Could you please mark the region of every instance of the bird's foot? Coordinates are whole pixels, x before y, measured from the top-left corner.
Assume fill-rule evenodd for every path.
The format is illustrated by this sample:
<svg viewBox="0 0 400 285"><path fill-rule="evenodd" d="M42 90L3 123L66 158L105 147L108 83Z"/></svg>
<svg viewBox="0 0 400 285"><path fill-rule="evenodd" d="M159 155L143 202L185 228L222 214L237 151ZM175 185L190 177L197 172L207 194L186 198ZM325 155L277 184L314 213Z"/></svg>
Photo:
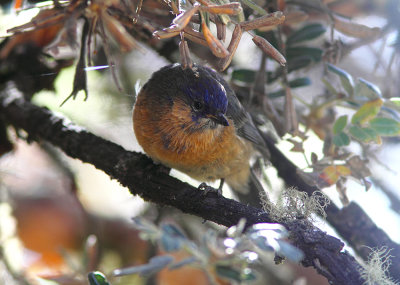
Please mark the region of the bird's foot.
<svg viewBox="0 0 400 285"><path fill-rule="evenodd" d="M210 186L203 182L198 187L199 190L204 191L203 195L206 196L210 194L210 193L214 193L215 194L219 197L223 196L222 195L222 188L214 188Z"/></svg>

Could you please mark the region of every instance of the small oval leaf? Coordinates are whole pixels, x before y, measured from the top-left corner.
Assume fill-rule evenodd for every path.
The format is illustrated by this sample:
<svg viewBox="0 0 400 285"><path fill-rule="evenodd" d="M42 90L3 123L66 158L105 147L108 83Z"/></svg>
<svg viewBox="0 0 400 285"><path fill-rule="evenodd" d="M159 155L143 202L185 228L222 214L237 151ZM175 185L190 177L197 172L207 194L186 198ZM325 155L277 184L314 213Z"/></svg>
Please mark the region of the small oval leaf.
<svg viewBox="0 0 400 285"><path fill-rule="evenodd" d="M291 88L295 88L307 86L311 85L312 82L311 82L310 78L306 77L300 77L302 78L297 78L290 81L289 80L289 85Z"/></svg>
<svg viewBox="0 0 400 285"><path fill-rule="evenodd" d="M373 27L373 28L360 24L354 22L344 21L336 17L334 17L334 28L344 34L348 36L357 38L366 39L371 39L375 38L380 34L381 30L377 27Z"/></svg>
<svg viewBox="0 0 400 285"><path fill-rule="evenodd" d="M363 124L367 122L376 117L376 116L379 112L383 104L383 102L381 99L378 99L367 102L363 105L360 108L353 116L351 122L354 124Z"/></svg>
<svg viewBox="0 0 400 285"><path fill-rule="evenodd" d="M379 88L375 85L361 78L358 78L358 81L355 87L355 95L358 96L363 96L367 97L371 99L382 98L382 94Z"/></svg>
<svg viewBox="0 0 400 285"><path fill-rule="evenodd" d="M104 274L98 271L93 271L95 272L90 272L88 275L88 280L90 285L110 285L110 284L107 280Z"/></svg>
<svg viewBox="0 0 400 285"><path fill-rule="evenodd" d="M328 63L328 71L332 72L338 75L340 79L342 85L345 90L348 94L350 96L352 96L354 92L354 82L353 78L349 73L344 70L333 65Z"/></svg>
<svg viewBox="0 0 400 285"><path fill-rule="evenodd" d="M244 69L236 69L232 72L231 76L232 80L242 81L243 82L248 83L252 83L255 81L256 73L254 70Z"/></svg>
<svg viewBox="0 0 400 285"><path fill-rule="evenodd" d="M306 26L298 30L293 32L287 39L286 43L288 46L300 42L312 40L318 37L324 33L325 33L326 29L323 25L318 23L314 23Z"/></svg>
<svg viewBox="0 0 400 285"><path fill-rule="evenodd" d="M375 118L370 121L370 127L376 131L379 135L386 136L396 136L400 135L400 122L397 121L393 119L387 118Z"/></svg>
<svg viewBox="0 0 400 285"><path fill-rule="evenodd" d="M296 47L290 47L286 49L286 57L288 61L300 56L305 56L310 58L315 61L320 61L322 57L323 51L322 49L311 47L300 46Z"/></svg>
<svg viewBox="0 0 400 285"><path fill-rule="evenodd" d="M348 116L346 115L342 115L344 116L339 117L336 121L333 127L333 132L335 135L343 131L347 124Z"/></svg>
<svg viewBox="0 0 400 285"><path fill-rule="evenodd" d="M341 132L337 134L333 137L333 142L336 146L340 147L349 145L350 143L350 139L348 135L343 132Z"/></svg>
<svg viewBox="0 0 400 285"><path fill-rule="evenodd" d="M378 144L382 143L381 142L381 139L379 135L374 129L370 128L363 128L354 125L349 128L349 133L356 139L365 143L372 142L370 141L374 141Z"/></svg>

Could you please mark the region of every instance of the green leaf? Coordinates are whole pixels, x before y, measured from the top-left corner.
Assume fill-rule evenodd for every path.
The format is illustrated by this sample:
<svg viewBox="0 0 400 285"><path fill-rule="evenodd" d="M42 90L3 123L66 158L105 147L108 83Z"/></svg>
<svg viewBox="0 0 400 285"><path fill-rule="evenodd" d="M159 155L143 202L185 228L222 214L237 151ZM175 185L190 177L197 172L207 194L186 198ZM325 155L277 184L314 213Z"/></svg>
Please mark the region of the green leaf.
<svg viewBox="0 0 400 285"><path fill-rule="evenodd" d="M322 57L323 51L322 49L310 47L300 46L298 47L290 47L286 49L286 58L289 62L293 59L300 56L305 56L310 58L315 61L320 61Z"/></svg>
<svg viewBox="0 0 400 285"><path fill-rule="evenodd" d="M356 96L364 96L369 98L372 99L382 98L382 94L379 88L375 85L361 78L358 78L358 81L355 87L355 91L354 92Z"/></svg>
<svg viewBox="0 0 400 285"><path fill-rule="evenodd" d="M353 78L349 73L344 70L337 67L333 65L328 63L328 71L332 72L338 75L340 79L342 85L345 90L349 96L352 96L354 93L354 82Z"/></svg>
<svg viewBox="0 0 400 285"><path fill-rule="evenodd" d="M374 129L370 128L363 128L354 125L349 128L349 133L356 139L366 143L373 141L380 143L381 139L379 135Z"/></svg>
<svg viewBox="0 0 400 285"><path fill-rule="evenodd" d="M247 83L252 83L255 81L256 73L254 70L244 69L236 69L232 72L231 76L233 81L234 80L241 81Z"/></svg>
<svg viewBox="0 0 400 285"><path fill-rule="evenodd" d="M289 86L292 88L297 88L311 85L312 82L311 81L308 77L300 77L302 78L297 78L290 81L289 82Z"/></svg>
<svg viewBox="0 0 400 285"><path fill-rule="evenodd" d="M313 62L311 58L302 56L303 57L298 57L288 62L287 66L288 70L288 73L308 66ZM283 73L281 68L280 68L274 73L267 72L267 83L270 83L274 81L279 78L282 74Z"/></svg>
<svg viewBox="0 0 400 285"><path fill-rule="evenodd" d="M90 285L110 285L110 284L107 280L103 273L102 273L98 271L93 271L95 272L90 272L88 275L88 280Z"/></svg>
<svg viewBox="0 0 400 285"><path fill-rule="evenodd" d="M333 139L333 143L337 146L339 147L346 146L350 144L350 139L348 135L343 132L339 132L338 134L334 135Z"/></svg>
<svg viewBox="0 0 400 285"><path fill-rule="evenodd" d="M314 23L306 26L298 30L293 32L287 39L286 43L288 46L294 44L305 41L313 40L314 39L325 33L326 29L323 25L318 23Z"/></svg>
<svg viewBox="0 0 400 285"><path fill-rule="evenodd" d="M279 89L279 90L272 92L268 94L268 97L272 99L275 98L277 98L285 96L285 92L286 93L284 89Z"/></svg>
<svg viewBox="0 0 400 285"><path fill-rule="evenodd" d="M310 79L306 77L301 77L303 78L298 78L290 81L288 85L292 88L297 88L311 85L311 81ZM285 96L286 91L283 89L279 89L279 90L269 93L268 96L270 98L276 98L280 97Z"/></svg>
<svg viewBox="0 0 400 285"><path fill-rule="evenodd" d="M400 122L390 118L375 118L370 121L370 127L376 131L379 135L386 136L396 136L400 135Z"/></svg>
<svg viewBox="0 0 400 285"><path fill-rule="evenodd" d="M309 66L312 62L312 59L308 58L310 57L303 56L302 57L298 57L293 60L290 62L288 62L288 71L289 73L296 70Z"/></svg>
<svg viewBox="0 0 400 285"><path fill-rule="evenodd" d="M335 135L343 131L344 128L346 127L347 123L348 116L346 115L342 115L344 116L339 117L336 121L333 127L333 132Z"/></svg>
<svg viewBox="0 0 400 285"><path fill-rule="evenodd" d="M358 123L362 124L367 122L376 117L376 116L379 112L384 102L380 99L374 99L376 100L369 101L362 105L359 109L353 116L351 122L354 124L358 124Z"/></svg>
<svg viewBox="0 0 400 285"><path fill-rule="evenodd" d="M256 279L256 277L254 274L250 269L246 270L242 273L238 270L234 268L228 266L222 265L217 265L216 267L216 271L217 275L223 278L224 278L236 281L236 282L241 283L244 281L252 281Z"/></svg>

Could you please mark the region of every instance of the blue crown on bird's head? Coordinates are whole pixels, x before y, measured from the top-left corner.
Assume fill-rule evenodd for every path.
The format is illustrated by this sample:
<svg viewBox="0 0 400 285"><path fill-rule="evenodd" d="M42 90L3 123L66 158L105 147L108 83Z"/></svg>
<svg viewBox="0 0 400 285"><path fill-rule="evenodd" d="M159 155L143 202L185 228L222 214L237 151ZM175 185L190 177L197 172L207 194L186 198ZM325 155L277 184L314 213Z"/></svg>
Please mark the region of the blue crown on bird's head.
<svg viewBox="0 0 400 285"><path fill-rule="evenodd" d="M219 111L225 114L227 110L228 102L226 91L223 85L208 73L213 71L209 70L197 70L201 72L199 72L197 77L186 86L184 92L189 97L194 101L198 101L202 102L205 106L205 112L212 112Z"/></svg>

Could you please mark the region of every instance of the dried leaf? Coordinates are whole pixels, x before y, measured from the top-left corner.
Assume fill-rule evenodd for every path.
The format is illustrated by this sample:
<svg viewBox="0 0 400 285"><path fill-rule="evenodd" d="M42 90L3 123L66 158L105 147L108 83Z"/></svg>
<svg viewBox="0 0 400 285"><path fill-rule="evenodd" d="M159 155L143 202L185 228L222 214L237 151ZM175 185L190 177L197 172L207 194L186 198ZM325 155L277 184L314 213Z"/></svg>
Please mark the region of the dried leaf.
<svg viewBox="0 0 400 285"><path fill-rule="evenodd" d="M229 52L228 51L218 39L214 37L204 21L203 20L201 26L205 38L210 49L215 56L220 58L224 58L228 56Z"/></svg>
<svg viewBox="0 0 400 285"><path fill-rule="evenodd" d="M372 28L369 27L364 25L352 22L344 21L336 17L334 17L334 28L344 34L351 37L366 39L371 39L378 37L381 31L380 29L376 27Z"/></svg>
<svg viewBox="0 0 400 285"><path fill-rule="evenodd" d="M242 12L243 9L242 8L239 2L231 2L231 3L219 5L215 5L203 6L200 8L202 11L206 11L211 13L214 14L222 14L233 15L237 15Z"/></svg>
<svg viewBox="0 0 400 285"><path fill-rule="evenodd" d="M259 36L255 35L252 40L261 50L270 56L279 63L283 66L286 64L286 60L284 56L274 47L266 40L263 38Z"/></svg>
<svg viewBox="0 0 400 285"><path fill-rule="evenodd" d="M355 178L361 179L371 175L371 173L368 167L367 166L368 160L364 160L362 159L358 156L354 156L349 159L346 162L348 166L351 170L352 174Z"/></svg>
<svg viewBox="0 0 400 285"><path fill-rule="evenodd" d="M124 27L119 21L108 14L106 10L104 10L101 14L102 22L104 23L105 27L112 36L118 43L120 46L122 51L127 52L128 52L135 48L139 47L139 46L134 38L128 33Z"/></svg>
<svg viewBox="0 0 400 285"><path fill-rule="evenodd" d="M321 172L319 177L329 186L334 184L338 181L341 176L348 176L352 174L352 171L347 166L341 165L332 165L324 168L325 169Z"/></svg>
<svg viewBox="0 0 400 285"><path fill-rule="evenodd" d="M296 132L298 129L298 124L297 115L296 111L294 107L293 98L289 87L286 87L286 92L284 109L285 127L285 131L288 132Z"/></svg>
<svg viewBox="0 0 400 285"><path fill-rule="evenodd" d="M295 140L291 139L287 139L287 141L293 144L293 146L290 151L303 153L305 152L303 146L303 142L299 142Z"/></svg>
<svg viewBox="0 0 400 285"><path fill-rule="evenodd" d="M224 58L219 60L217 64L219 72L220 71L224 71L229 65L235 53L241 39L242 34L243 32L240 26L241 25L236 25L232 34L232 37L230 42L228 46L228 51L229 55L228 56Z"/></svg>
<svg viewBox="0 0 400 285"><path fill-rule="evenodd" d="M172 22L175 26L177 30L181 30L185 28L190 21L193 15L197 12L198 12L200 5L197 3L190 9L178 15Z"/></svg>
<svg viewBox="0 0 400 285"><path fill-rule="evenodd" d="M285 25L291 25L299 23L306 21L309 17L308 14L302 11L290 11L286 13L285 14Z"/></svg>
<svg viewBox="0 0 400 285"><path fill-rule="evenodd" d="M240 22L240 27L245 31L247 31L255 29L259 29L263 27L270 26L275 26L280 24L284 22L285 21L285 17L282 12L278 11L273 13L262 16L250 21Z"/></svg>
<svg viewBox="0 0 400 285"><path fill-rule="evenodd" d="M184 40L179 43L179 47L181 62L183 69L190 68L192 68L193 64L193 63L190 56L190 52L188 46L187 41Z"/></svg>

